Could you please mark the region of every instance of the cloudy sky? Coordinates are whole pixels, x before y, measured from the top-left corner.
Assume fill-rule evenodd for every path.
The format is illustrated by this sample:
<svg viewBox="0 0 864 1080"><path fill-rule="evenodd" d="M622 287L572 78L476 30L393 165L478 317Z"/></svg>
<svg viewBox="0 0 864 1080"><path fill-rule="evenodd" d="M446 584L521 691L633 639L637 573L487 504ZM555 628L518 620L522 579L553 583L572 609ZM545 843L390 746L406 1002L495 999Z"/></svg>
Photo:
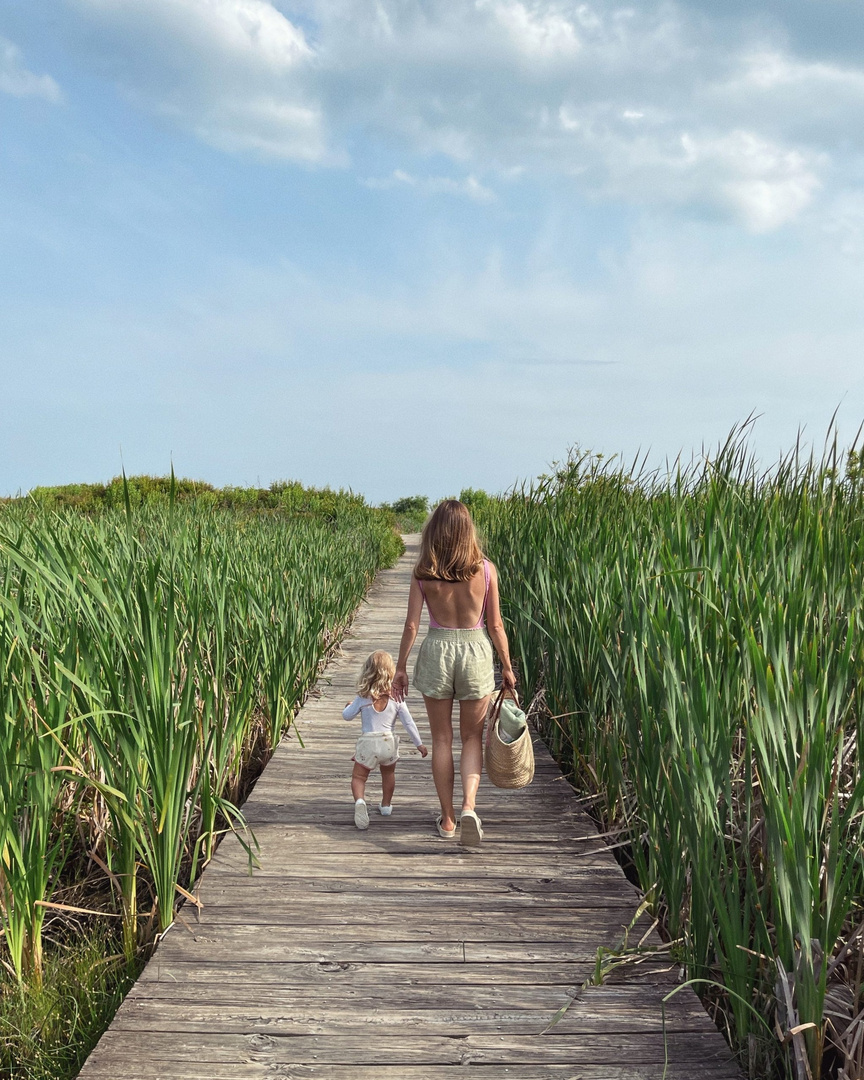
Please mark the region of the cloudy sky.
<svg viewBox="0 0 864 1080"><path fill-rule="evenodd" d="M636 5L596 0L0 0L0 495L47 483L106 479L120 471L177 472L217 483L267 483L279 477L354 488L378 501L417 491L441 496L472 485L497 490L537 472L575 443L609 454L649 450L655 460L715 443L752 411L760 414L752 445L767 461L793 443L800 426L819 444L838 404L840 437L850 440L864 417L864 7L855 0L645 0Z"/></svg>

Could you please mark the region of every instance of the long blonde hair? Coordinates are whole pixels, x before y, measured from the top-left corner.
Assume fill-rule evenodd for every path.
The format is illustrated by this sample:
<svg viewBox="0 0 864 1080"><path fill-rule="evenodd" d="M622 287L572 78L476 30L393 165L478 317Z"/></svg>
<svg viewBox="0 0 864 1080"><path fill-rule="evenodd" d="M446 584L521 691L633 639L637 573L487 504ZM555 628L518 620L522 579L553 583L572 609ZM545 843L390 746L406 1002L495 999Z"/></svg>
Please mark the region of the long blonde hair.
<svg viewBox="0 0 864 1080"><path fill-rule="evenodd" d="M358 692L361 697L379 698L389 695L395 671L395 666L392 656L385 651L378 650L370 654L366 660L358 681Z"/></svg>
<svg viewBox="0 0 864 1080"><path fill-rule="evenodd" d="M413 575L420 580L441 580L453 582L470 580L478 571L484 559L473 520L467 507L460 500L451 499L440 503L424 527L421 540L419 557Z"/></svg>

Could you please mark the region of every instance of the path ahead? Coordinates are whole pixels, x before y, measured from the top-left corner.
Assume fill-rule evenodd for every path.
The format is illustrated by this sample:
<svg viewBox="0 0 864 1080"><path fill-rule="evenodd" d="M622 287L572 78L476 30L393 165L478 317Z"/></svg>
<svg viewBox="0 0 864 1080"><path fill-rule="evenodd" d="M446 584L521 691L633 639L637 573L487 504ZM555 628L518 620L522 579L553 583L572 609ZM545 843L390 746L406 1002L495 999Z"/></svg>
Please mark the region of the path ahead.
<svg viewBox="0 0 864 1080"><path fill-rule="evenodd" d="M525 792L501 793L483 780L478 806L487 832L481 853L469 853L434 833L435 796L429 766L404 738L392 818L378 816L375 783L366 790L373 820L365 834L355 829L349 783L355 726L340 719L362 661L374 647L397 652L416 544L393 570L381 574L343 649L298 718L305 750L294 737L280 745L244 808L261 845L261 869L249 878L241 846L228 837L200 882L200 919L188 903L181 912L192 931L177 923L164 940L80 1075L87 1080L224 1080L228 1078L295 1078L299 1080L500 1080L662 1080L664 1055L660 1000L675 984L675 974L658 962L617 973L602 986L587 989L548 1035L541 1032L592 971L598 947L615 947L639 904L636 892L594 834L547 750L538 744L536 780ZM668 1080L736 1080L727 1047L689 988L675 997L667 1010ZM408 700L425 739L428 730L421 700L413 692Z"/></svg>

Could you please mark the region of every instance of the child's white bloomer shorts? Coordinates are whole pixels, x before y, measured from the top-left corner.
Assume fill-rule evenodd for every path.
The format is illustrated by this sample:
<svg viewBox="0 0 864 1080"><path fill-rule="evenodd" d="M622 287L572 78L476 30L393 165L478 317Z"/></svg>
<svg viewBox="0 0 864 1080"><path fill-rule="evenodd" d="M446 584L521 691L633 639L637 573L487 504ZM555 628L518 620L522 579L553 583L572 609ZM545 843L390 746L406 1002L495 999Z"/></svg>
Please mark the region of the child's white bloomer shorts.
<svg viewBox="0 0 864 1080"><path fill-rule="evenodd" d="M353 760L359 764L370 770L380 766L389 766L395 764L399 757L399 737L396 733L373 732L362 734L358 739Z"/></svg>

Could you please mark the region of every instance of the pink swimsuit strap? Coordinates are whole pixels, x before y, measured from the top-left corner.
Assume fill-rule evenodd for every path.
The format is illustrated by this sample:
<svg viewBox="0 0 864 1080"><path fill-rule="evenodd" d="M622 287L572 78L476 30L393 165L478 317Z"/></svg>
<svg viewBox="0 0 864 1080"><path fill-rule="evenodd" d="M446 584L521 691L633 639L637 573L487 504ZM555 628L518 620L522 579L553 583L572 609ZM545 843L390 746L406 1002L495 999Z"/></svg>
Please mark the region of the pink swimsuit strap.
<svg viewBox="0 0 864 1080"><path fill-rule="evenodd" d="M463 629L470 629L475 630L484 628L484 620L490 581L490 565L488 560L484 558L483 562L484 566L485 587L483 604L477 624L473 627ZM418 583L429 613L429 625L430 629L458 629L460 628L446 627L441 625L434 618L429 608L422 580L417 578Z"/></svg>

